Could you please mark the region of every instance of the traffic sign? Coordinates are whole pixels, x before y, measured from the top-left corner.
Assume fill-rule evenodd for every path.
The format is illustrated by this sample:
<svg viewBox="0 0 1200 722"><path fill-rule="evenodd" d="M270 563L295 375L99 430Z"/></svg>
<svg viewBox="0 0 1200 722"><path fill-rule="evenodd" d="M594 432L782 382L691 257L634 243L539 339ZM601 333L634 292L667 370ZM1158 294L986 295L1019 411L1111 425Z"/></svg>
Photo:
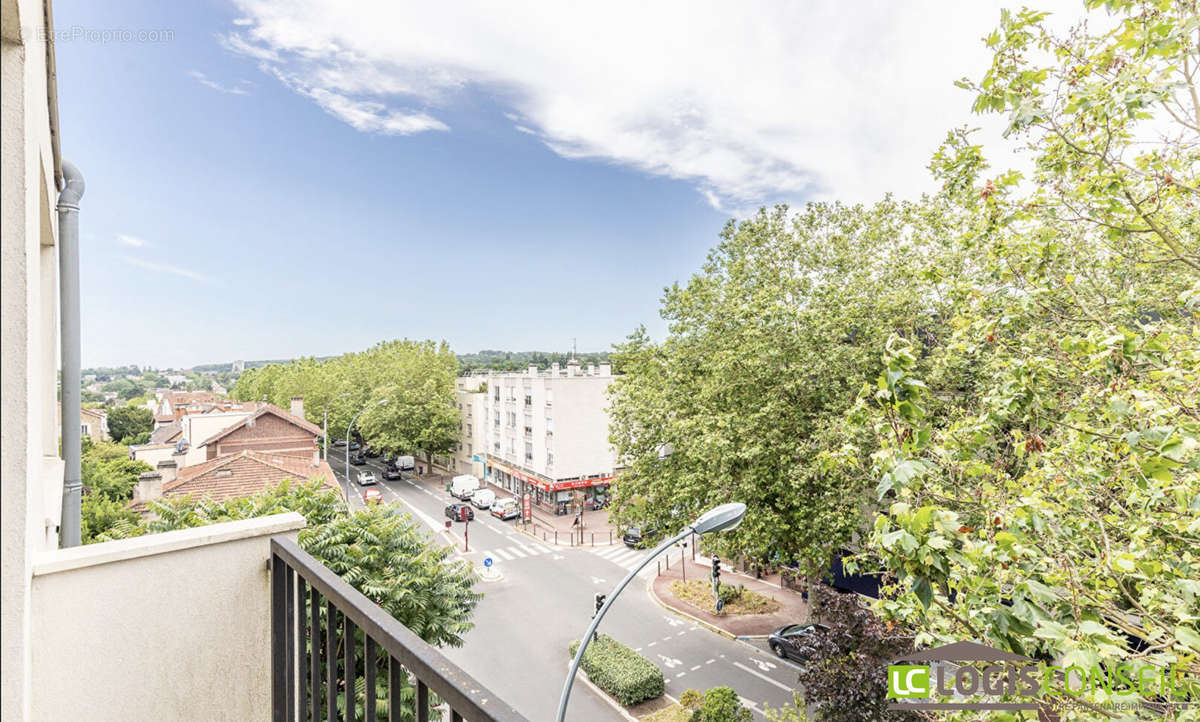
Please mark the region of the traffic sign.
<svg viewBox="0 0 1200 722"><path fill-rule="evenodd" d="M724 605L724 600L718 599L716 606L716 610L719 614L722 610Z"/></svg>
<svg viewBox="0 0 1200 722"><path fill-rule="evenodd" d="M490 557L484 559L483 563L485 567L491 567L493 564L493 559Z"/></svg>

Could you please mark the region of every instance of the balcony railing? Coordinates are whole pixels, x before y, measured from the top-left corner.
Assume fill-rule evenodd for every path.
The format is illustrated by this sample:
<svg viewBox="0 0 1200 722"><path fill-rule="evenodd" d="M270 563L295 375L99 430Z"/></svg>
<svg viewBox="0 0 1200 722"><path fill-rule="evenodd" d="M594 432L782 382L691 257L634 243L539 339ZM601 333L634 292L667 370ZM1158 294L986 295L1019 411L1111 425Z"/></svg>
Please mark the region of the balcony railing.
<svg viewBox="0 0 1200 722"><path fill-rule="evenodd" d="M275 722L378 720L381 707L386 703L389 721L409 720L427 722L439 701L449 709L451 722L525 722L529 721L381 608L287 538L277 537L271 539L271 583L272 709ZM381 697L376 688L381 675L386 679L386 696ZM363 679L361 709L358 700L359 679ZM362 630L361 656L355 630Z"/></svg>

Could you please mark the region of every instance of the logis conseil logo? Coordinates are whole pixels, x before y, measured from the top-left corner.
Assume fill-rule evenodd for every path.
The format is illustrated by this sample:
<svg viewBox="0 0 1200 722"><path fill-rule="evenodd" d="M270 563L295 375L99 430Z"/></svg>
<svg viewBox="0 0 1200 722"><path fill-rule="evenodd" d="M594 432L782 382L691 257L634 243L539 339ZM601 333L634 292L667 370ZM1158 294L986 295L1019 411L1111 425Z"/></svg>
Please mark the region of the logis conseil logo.
<svg viewBox="0 0 1200 722"><path fill-rule="evenodd" d="M1181 667L1165 669L1145 664L1120 664L1088 669L1074 665L1064 667L1040 663L1028 657L972 642L964 641L908 655L895 660L888 668L888 698L896 701L889 704L889 709L942 711L971 710L1035 711L1049 704L1060 705L1089 691L1103 690L1117 695L1134 695L1171 704L1191 704L1187 690L1195 687L1197 680L1185 676ZM1000 697L1007 701L976 701L980 695Z"/></svg>

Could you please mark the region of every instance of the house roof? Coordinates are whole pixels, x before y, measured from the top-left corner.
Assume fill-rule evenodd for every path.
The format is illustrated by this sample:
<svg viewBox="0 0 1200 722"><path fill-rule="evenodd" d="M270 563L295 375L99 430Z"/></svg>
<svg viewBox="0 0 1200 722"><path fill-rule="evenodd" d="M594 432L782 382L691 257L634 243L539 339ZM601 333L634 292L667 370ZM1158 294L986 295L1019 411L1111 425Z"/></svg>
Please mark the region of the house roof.
<svg viewBox="0 0 1200 722"><path fill-rule="evenodd" d="M190 494L218 502L233 498L251 496L274 486L287 479L302 481L321 480L324 486L341 492L331 467L324 460L314 467L311 458L290 457L269 452L246 450L239 453L221 457L181 469L176 479L163 487L163 496L175 496ZM144 501L129 505L131 509L140 511L146 508Z"/></svg>
<svg viewBox="0 0 1200 722"><path fill-rule="evenodd" d="M258 409L247 417L238 421L202 442L199 446L206 446L221 439L239 429L251 424L259 418L266 414L271 414L319 437L323 437L323 433L320 427L269 403L261 402Z"/></svg>
<svg viewBox="0 0 1200 722"><path fill-rule="evenodd" d="M85 415L101 419L106 417L107 415L104 411L99 409L89 408L83 407L85 408L81 408L81 415Z"/></svg>
<svg viewBox="0 0 1200 722"><path fill-rule="evenodd" d="M166 443L175 441L180 438L182 431L182 424L178 420L155 429L151 432L150 439L150 443Z"/></svg>

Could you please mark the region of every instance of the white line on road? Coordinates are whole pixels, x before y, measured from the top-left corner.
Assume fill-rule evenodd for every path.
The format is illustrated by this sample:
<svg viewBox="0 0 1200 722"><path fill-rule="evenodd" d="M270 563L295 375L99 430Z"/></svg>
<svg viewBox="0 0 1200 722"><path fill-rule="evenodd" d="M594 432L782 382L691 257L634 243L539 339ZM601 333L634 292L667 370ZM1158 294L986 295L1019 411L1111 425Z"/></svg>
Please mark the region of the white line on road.
<svg viewBox="0 0 1200 722"><path fill-rule="evenodd" d="M691 671L695 671L701 668L702 665L695 665L688 670Z"/></svg>
<svg viewBox="0 0 1200 722"><path fill-rule="evenodd" d="M506 547L505 550L510 553L520 558L524 558L528 555L520 551L519 551L513 547Z"/></svg>
<svg viewBox="0 0 1200 722"><path fill-rule="evenodd" d="M733 665L782 689L789 692L795 691L792 688L768 676L754 670L738 662L732 662Z"/></svg>

